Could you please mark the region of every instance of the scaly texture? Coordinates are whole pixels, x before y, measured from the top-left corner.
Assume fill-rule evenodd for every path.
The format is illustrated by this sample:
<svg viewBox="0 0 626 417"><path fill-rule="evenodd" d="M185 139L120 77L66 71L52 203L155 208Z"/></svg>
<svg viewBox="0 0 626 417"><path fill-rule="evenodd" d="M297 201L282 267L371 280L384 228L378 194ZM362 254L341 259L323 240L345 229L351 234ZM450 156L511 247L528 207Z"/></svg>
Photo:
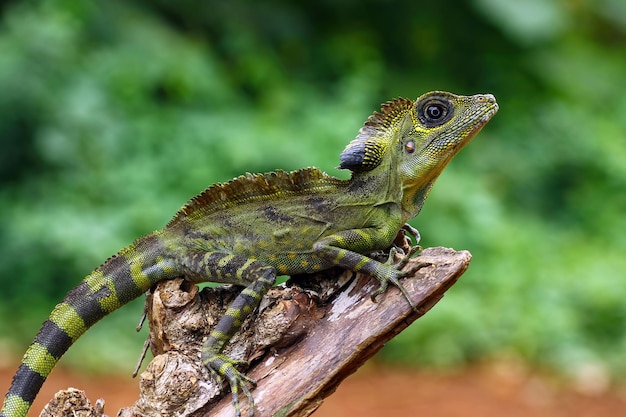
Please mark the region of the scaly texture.
<svg viewBox="0 0 626 417"><path fill-rule="evenodd" d="M418 214L435 180L451 159L496 113L498 107L492 95L459 96L444 92L430 92L414 101L399 99L384 104L380 112L374 113L340 156L341 167L353 171L350 180L337 179L312 168L291 172L277 171L273 173L241 176L227 183L211 186L183 207L166 227L141 238L108 260L89 275L57 305L28 349L7 393L0 417L24 417L46 378L62 355L95 322L146 291L161 280L182 276L194 283L207 281L234 284L243 288L209 336L202 350L202 362L220 378L227 380L231 387L236 414L240 414L240 394L246 395L254 413L253 400L248 384L254 383L237 369L239 363L220 353L274 282L277 274L302 274L337 266L371 275L381 283L372 296L382 294L390 282L406 294L399 280L412 271L400 271L401 264L380 263L366 254L389 248L407 221Z"/></svg>

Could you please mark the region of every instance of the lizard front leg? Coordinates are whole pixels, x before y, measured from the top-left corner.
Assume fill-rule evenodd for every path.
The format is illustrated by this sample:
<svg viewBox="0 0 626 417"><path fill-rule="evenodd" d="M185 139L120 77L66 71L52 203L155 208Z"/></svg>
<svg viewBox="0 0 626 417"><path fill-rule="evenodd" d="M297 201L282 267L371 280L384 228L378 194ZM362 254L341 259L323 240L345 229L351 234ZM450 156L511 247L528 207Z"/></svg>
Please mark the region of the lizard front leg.
<svg viewBox="0 0 626 417"><path fill-rule="evenodd" d="M218 252L196 252L184 257L183 264L186 270L192 278L209 281L227 283L245 286L226 311L203 345L201 353L201 358L204 365L222 380L226 379L230 386L233 397L233 403L237 417L241 415L239 393L243 392L249 401L250 416L254 416L254 401L246 382L255 385L254 381L239 371L236 367L246 362L234 360L221 353L234 334L239 331L244 321L258 306L262 298L275 283L276 273L275 269L258 261L230 254Z"/></svg>
<svg viewBox="0 0 626 417"><path fill-rule="evenodd" d="M387 263L382 263L360 253L365 253L377 247L387 247L396 234L397 230L366 228L341 231L321 239L314 244L314 252L319 256L331 262L335 265L357 272L363 272L377 279L380 284L379 288L371 294L373 302L377 296L385 291L389 283L395 285L401 292L411 307L417 309L408 293L399 280L415 271L420 265L407 271L399 270L408 263L409 253L399 263L394 264L395 251L391 250Z"/></svg>

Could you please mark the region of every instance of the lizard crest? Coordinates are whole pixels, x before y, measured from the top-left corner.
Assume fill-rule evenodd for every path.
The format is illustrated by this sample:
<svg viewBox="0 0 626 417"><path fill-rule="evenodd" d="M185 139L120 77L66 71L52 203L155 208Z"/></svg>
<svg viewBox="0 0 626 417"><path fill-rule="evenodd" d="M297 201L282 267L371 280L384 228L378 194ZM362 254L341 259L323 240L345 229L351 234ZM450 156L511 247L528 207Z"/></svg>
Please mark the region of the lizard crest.
<svg viewBox="0 0 626 417"><path fill-rule="evenodd" d="M187 217L202 216L238 205L242 203L272 196L276 198L283 196L301 193L323 184L331 184L341 181L326 174L317 168L311 167L289 172L278 170L263 174L255 174L247 173L224 183L214 184L192 199L180 209L167 226L172 225Z"/></svg>

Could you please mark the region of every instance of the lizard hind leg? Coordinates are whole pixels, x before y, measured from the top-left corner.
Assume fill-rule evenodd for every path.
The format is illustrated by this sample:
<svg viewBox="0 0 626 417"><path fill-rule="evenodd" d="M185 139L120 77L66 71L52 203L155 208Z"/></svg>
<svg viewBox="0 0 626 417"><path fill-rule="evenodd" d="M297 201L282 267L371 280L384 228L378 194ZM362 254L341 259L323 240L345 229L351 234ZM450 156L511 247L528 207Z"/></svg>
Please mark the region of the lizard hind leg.
<svg viewBox="0 0 626 417"><path fill-rule="evenodd" d="M250 416L254 416L254 403L252 395L246 383L254 386L255 382L236 368L248 363L244 361L234 360L223 354L223 350L234 334L238 332L246 318L257 308L262 298L275 283L276 272L274 268L266 265L258 261L237 256L214 253L209 253L202 257L203 261L199 262L188 262L187 267L193 265L196 272L206 272L211 271L211 276L206 276L205 279L246 286L233 301L210 334L202 347L201 358L204 365L220 380L227 380L230 386L233 397L233 402L236 417L241 416L240 393L244 394L249 401Z"/></svg>

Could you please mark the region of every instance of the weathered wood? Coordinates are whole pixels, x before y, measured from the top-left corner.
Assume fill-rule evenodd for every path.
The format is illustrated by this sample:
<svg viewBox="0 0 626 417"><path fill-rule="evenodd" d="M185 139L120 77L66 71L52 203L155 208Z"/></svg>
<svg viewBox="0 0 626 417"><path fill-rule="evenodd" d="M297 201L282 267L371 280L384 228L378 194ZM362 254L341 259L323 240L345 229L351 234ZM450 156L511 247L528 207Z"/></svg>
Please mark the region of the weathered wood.
<svg viewBox="0 0 626 417"><path fill-rule="evenodd" d="M256 416L306 416L312 413L343 379L352 373L389 340L430 309L467 268L471 259L470 252L439 248L428 248L410 261L406 268L417 263L426 264L411 277L401 281L418 309L413 311L398 289L391 287L373 303L369 296L378 286L378 282L367 276L350 272L333 269L314 276L294 277L285 284L270 290L257 312L245 322L240 332L232 339L225 352L234 359L243 359L251 362L246 374L257 381L257 387L253 389ZM161 282L147 300L148 316L150 323L150 345L155 357L140 377L141 395L134 406L120 411L119 416L234 416L231 394L227 386L217 384L210 373L200 362L199 353L203 341L239 290L235 288L205 288L201 291L181 279ZM242 394L242 416L248 416L248 403Z"/></svg>
<svg viewBox="0 0 626 417"><path fill-rule="evenodd" d="M104 400L99 399L92 405L87 398L85 392L72 388L57 392L54 397L44 408L40 414L40 417L58 417L62 416L75 417L107 417L104 413Z"/></svg>

